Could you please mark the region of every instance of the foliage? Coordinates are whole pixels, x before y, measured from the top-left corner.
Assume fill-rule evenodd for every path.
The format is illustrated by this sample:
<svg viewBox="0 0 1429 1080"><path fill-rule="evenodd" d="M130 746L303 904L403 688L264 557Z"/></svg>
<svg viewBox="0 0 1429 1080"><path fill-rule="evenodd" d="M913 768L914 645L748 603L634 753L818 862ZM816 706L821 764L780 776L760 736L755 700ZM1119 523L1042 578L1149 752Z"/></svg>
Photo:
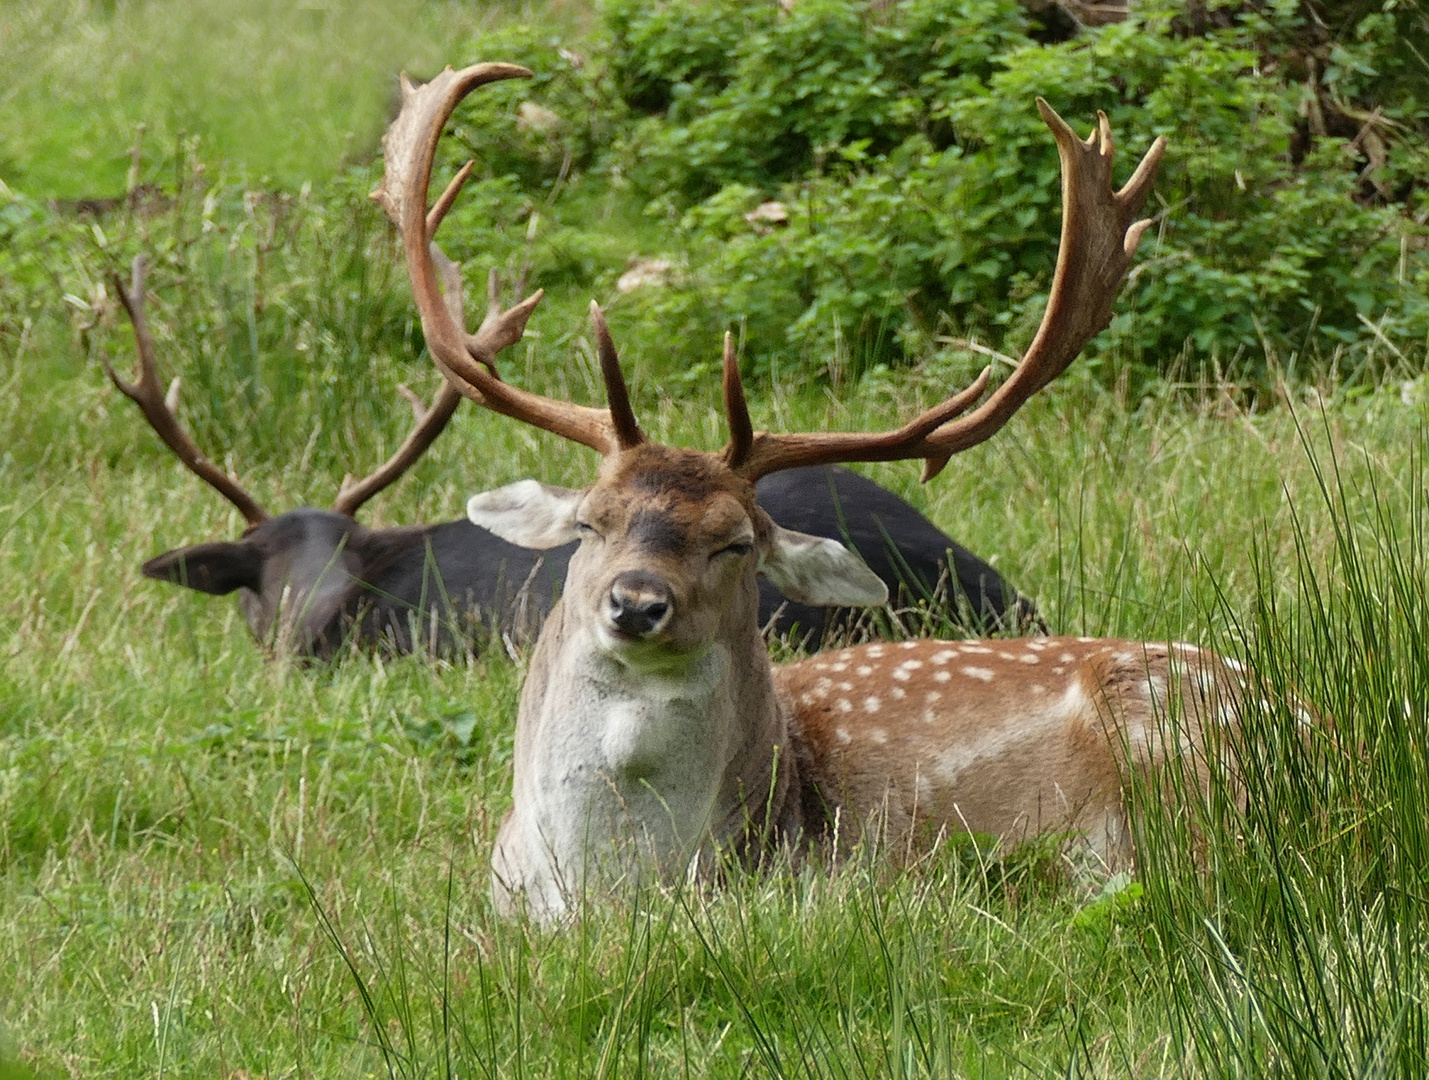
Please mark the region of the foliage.
<svg viewBox="0 0 1429 1080"><path fill-rule="evenodd" d="M149 308L166 376L181 375L183 420L262 497L328 499L341 472L381 460L411 423L395 384L433 388L388 228L366 198L375 168L327 162L311 185L258 183L259 167L151 138L142 171L162 195L79 216L47 206L39 167L0 194L0 596L7 598L0 654L0 1071L60 1075L277 1075L1424 1076L1427 660L1424 408L1394 386L1323 387L1324 423L1301 432L1287 407L1244 411L1234 390L1204 400L1152 379L1131 396L1073 376L1031 402L1002 435L923 488L905 465L868 467L1028 592L1060 632L1199 641L1249 662L1272 708L1252 711L1239 752L1250 798L1185 799L1140 819L1138 878L1082 891L1041 848L1006 855L956 838L918 862L734 874L717 889L599 897L580 924L554 935L493 917L487 861L507 792L522 656L452 664L356 657L312 670L266 661L232 605L141 578L139 562L169 545L237 535L237 516L175 463L101 375L77 328L124 366L131 348L108 281L142 250L153 259ZM441 239L477 279L487 264L553 288L503 375L586 401L598 395L579 317L592 292L607 298L628 254L671 253L686 280L620 297L611 309L646 428L655 438L707 446L724 437L715 381L700 377L725 323L746 317L746 353L779 379L752 387L755 416L789 430L872 428L940 397L968 363L933 340L948 326L1021 340L1036 315L1056 239L1056 164L1028 101L1038 91L1080 124L1107 106L1128 159L1163 131L1174 137L1158 237L1148 237L1129 310L1094 364L1190 341L1227 361L1250 325L1241 372L1302 347L1315 301L1317 335L1372 371L1362 313L1420 370L1414 289L1422 280L1422 101L1412 48L1424 9L1323 5L1324 33L1292 10L1197 6L1048 45L1024 13L988 0L858 7L611 2L603 14L611 46L538 6L541 27L454 25L441 61L507 56L534 64L539 79L478 94L455 124L480 168ZM374 524L453 518L467 493L526 475L573 485L590 479L592 455L465 407L422 464L363 514ZM820 114L815 67L778 69L785 46L835 67L839 112ZM660 149L675 127L699 131L713 183ZM755 90L780 96L780 148L750 126ZM923 68L914 16L954 33L937 70ZM1348 151L1385 154L1388 195L1379 190ZM743 217L773 195L788 206L789 227ZM875 366L851 389L853 363L918 359L913 372ZM520 119L528 101L563 119L544 130ZM1348 301L1315 292L1326 273L1351 282ZM1334 721L1306 732L1292 694Z"/></svg>
<svg viewBox="0 0 1429 1080"><path fill-rule="evenodd" d="M1212 642L1263 671L1274 710L1258 718L1251 817L1223 802L1146 826L1136 882L1078 889L1043 852L1004 854L958 839L901 869L871 854L839 869L774 867L707 889L595 897L582 922L550 934L493 915L486 862L506 801L521 661L500 652L459 664L355 657L316 670L267 661L248 638L235 604L142 579L139 561L170 544L236 534L235 514L176 466L138 452L134 411L94 377L47 385L27 371L34 354L5 337L1 425L27 456L0 458L0 585L8 598L0 682L0 1006L12 1043L39 1075L448 1075L651 1075L1196 1077L1298 1075L1423 1075L1422 805L1429 778L1420 735L1429 692L1423 650L1423 411L1390 393L1332 402L1306 453L1289 413L1187 408L1175 395L1129 404L1092 386L1039 399L1000 437L921 490L907 465L874 470L1033 594L1058 631ZM432 451L434 469L384 496L379 513L403 522L447 516L468 491L528 474L578 483L592 460L511 424L463 413ZM805 393L760 402L793 427L864 426L911 402ZM642 415L652 436L691 444L718 426L718 409L688 404ZM71 428L43 461L24 431L40 389L62 389ZM246 476L257 490L301 491L313 469L296 454L260 458ZM1288 692L1333 715L1342 743L1319 730L1302 746ZM1345 498L1324 499L1311 460L1330 466L1339 445ZM553 369L565 346L538 338L536 367ZM360 453L375 457L380 432L358 431ZM1247 550L1247 521L1260 522L1258 551Z"/></svg>
<svg viewBox="0 0 1429 1080"><path fill-rule="evenodd" d="M746 322L756 366L819 370L842 348L857 362L923 357L940 331L989 334L1014 352L1026 342L1040 310L1057 246L1056 151L1031 106L1041 94L1078 126L1105 108L1118 135L1125 170L1161 134L1171 143L1150 213L1159 218L1107 346L1164 366L1189 342L1198 354L1219 357L1236 374L1261 375L1279 357L1331 358L1337 349L1387 337L1406 345L1429 334L1429 235L1422 217L1428 131L1409 79L1380 77L1372 66L1381 50L1403 53L1390 13L1364 16L1330 52L1323 92L1341 102L1382 91L1391 98L1377 116L1398 130L1391 155L1369 182L1356 158L1367 140L1305 135L1306 94L1293 64L1308 16L1294 3L1230 10L1224 26L1187 34L1168 9L1139 4L1130 20L1053 45L1036 44L1021 8L994 0L919 0L874 9L829 2L800 3L787 18L767 4L642 5L608 4L616 78L630 106L662 110L636 124L624 148L630 175L651 197L650 212L678 221L688 269L683 287L650 299L651 313L684 328ZM750 211L769 198L781 200L788 224L774 227Z"/></svg>

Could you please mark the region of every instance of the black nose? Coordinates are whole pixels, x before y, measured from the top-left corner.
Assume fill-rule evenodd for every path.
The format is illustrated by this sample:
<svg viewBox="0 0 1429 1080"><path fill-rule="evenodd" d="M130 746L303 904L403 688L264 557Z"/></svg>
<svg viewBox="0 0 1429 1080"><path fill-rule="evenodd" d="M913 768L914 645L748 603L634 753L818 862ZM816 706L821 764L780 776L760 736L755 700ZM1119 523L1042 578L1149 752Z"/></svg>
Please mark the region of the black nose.
<svg viewBox="0 0 1429 1080"><path fill-rule="evenodd" d="M641 571L626 571L616 576L608 595L609 618L614 627L624 634L634 637L645 637L658 632L666 626L673 612L673 597L667 584L657 576Z"/></svg>

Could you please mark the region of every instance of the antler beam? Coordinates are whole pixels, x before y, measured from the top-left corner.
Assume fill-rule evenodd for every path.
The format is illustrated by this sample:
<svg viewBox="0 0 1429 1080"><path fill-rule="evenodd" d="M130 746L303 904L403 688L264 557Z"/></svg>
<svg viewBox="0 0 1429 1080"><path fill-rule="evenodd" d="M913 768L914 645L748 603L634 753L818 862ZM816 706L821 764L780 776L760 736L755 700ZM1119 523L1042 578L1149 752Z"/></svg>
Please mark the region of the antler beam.
<svg viewBox="0 0 1429 1080"><path fill-rule="evenodd" d="M352 516L371 498L401 477L426 451L443 431L460 404L463 396L445 376L430 406L424 408L418 398L413 404L417 423L390 459L361 481L346 480L332 506L334 512ZM465 328L464 284L460 265L450 260L432 243L432 252L443 280L444 302L450 319L459 327ZM500 317L500 283L494 269L489 276L487 322ZM429 216L429 233L434 230L451 205L451 200L443 197ZM470 168L461 173L448 190L452 200Z"/></svg>
<svg viewBox="0 0 1429 1080"><path fill-rule="evenodd" d="M739 377L726 346L725 377L731 439L723 454L731 468L752 480L782 469L822 463L924 459L924 481L939 473L952 456L993 436L1030 397L1065 370L1089 340L1109 324L1116 293L1150 220L1134 220L1148 196L1165 147L1165 138L1157 138L1127 183L1118 192L1112 189L1113 140L1106 114L1098 112L1098 128L1083 142L1043 99L1037 98L1038 109L1056 141L1061 161L1063 216L1058 258L1047 307L1034 341L1011 376L983 403L968 413L984 392L992 369L985 369L974 383L895 431L876 433L747 434L750 425L741 390L729 388Z"/></svg>
<svg viewBox="0 0 1429 1080"><path fill-rule="evenodd" d="M238 509L250 526L269 520L271 516L238 482L205 457L179 422L174 410L168 403L157 374L152 337L144 314L144 299L147 264L143 256L137 256L132 263L131 284L127 287L117 274L112 280L133 329L137 355L134 381L127 381L119 376L103 352L99 356L107 375L118 390L137 404L157 434L189 470L216 490Z"/></svg>
<svg viewBox="0 0 1429 1080"><path fill-rule="evenodd" d="M409 276L428 348L441 371L461 393L485 407L605 453L618 451L640 432L631 416L612 417L611 412L547 398L504 383L496 373L496 353L521 339L527 320L544 293L538 291L507 312L492 308L476 335L466 335L443 302L438 287L440 251L432 241L436 229L471 169L463 169L449 185L429 215L426 204L437 144L447 121L460 100L478 86L503 79L532 77L529 70L512 64L486 63L455 71L449 68L419 88L402 76L402 110L383 138L385 177L373 196L401 232Z"/></svg>

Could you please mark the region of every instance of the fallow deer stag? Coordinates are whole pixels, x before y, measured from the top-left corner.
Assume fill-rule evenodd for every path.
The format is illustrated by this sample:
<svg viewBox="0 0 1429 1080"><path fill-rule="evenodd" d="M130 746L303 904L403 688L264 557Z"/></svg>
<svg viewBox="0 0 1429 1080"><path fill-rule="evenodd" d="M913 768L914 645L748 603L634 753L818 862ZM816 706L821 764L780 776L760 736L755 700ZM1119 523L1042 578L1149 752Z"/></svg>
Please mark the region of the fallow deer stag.
<svg viewBox="0 0 1429 1080"><path fill-rule="evenodd" d="M445 380L429 407L412 394L415 425L389 460L360 481L345 480L329 511L306 506L273 517L237 480L204 456L177 418L177 379L166 394L158 377L153 341L144 312L146 265L142 256L135 259L129 285L117 278L112 282L133 328L137 352L133 381L123 379L101 353L104 370L119 391L136 403L154 430L189 470L217 491L243 515L248 527L239 541L205 543L174 549L145 562L143 574L218 596L238 591L244 616L256 640L302 656L330 657L345 641L380 643L401 653L422 646L443 651L472 644L494 629L520 637L538 627L564 580L565 560L510 544L465 521L367 530L354 517L366 502L401 477L442 432L463 398ZM453 319L462 320L459 272L447 263ZM490 288L492 311L500 311L494 276Z"/></svg>
<svg viewBox="0 0 1429 1080"><path fill-rule="evenodd" d="M723 387L731 439L720 454L669 447L647 440L631 408L619 363L598 306L591 313L610 408L598 409L548 398L507 384L495 372L496 351L467 339L442 302L427 195L437 143L454 106L477 85L531 74L512 64L483 64L441 74L419 89L403 78L403 108L384 138L386 177L375 195L398 226L428 348L442 372L462 393L487 408L594 449L603 456L595 483L576 492L524 481L470 499L469 517L515 543L549 548L578 538L564 594L545 623L530 662L518 712L512 807L499 830L491 865L497 906L559 918L589 878L702 868L720 848L755 858L772 845L818 842L843 822L846 835L875 820L882 829L974 828L1011 839L1044 829L1075 830L1112 866L1131 856L1122 777L1172 755L1205 777L1209 732L1233 721L1239 686L1229 663L1197 650L1128 642L1054 638L954 643L928 640L858 647L783 668L772 667L758 628L756 576L762 573L790 596L815 604L880 605L885 584L837 542L781 529L755 502L755 481L784 469L839 462L921 459L930 478L955 454L992 437L1027 399L1057 376L1110 319L1113 299L1148 222L1134 220L1150 189L1165 143L1158 138L1123 189L1111 188L1112 140L1106 116L1085 143L1040 98L1037 106L1056 140L1062 165L1063 224L1054 281L1040 329L1015 371L984 401L990 373L900 428L880 433L771 434L752 430L730 336L724 342ZM538 295L512 310L506 339L516 341ZM450 207L467 172L461 171L436 203Z"/></svg>
<svg viewBox="0 0 1429 1080"><path fill-rule="evenodd" d="M146 268L142 258L134 260L130 284L112 282L134 330L137 356L134 380L124 380L104 358L105 371L118 389L137 403L151 425L182 463L231 502L249 524L240 540L189 545L157 556L143 565L145 575L211 594L237 593L254 638L304 656L328 658L349 642L402 652L421 649L446 653L479 647L493 631L523 642L533 637L560 591L574 543L545 553L508 543L466 520L395 528L365 529L354 517L361 506L404 473L439 436L463 398L445 380L429 408L411 394L416 425L390 460L362 481L345 483L329 511L306 506L273 517L240 483L204 456L177 419L176 384L166 395L158 376L152 336L144 313ZM1017 627L1036 620L1034 607L1003 582L988 564L952 541L903 499L856 474L824 465L782 473L761 484L757 497L776 519L853 542L895 593L902 585L912 601L926 600L951 621L970 613L976 625ZM823 635L828 611L788 601L771 586L761 584L761 623L817 644ZM441 262L453 319L464 326L460 267L444 258ZM489 314L474 339L502 324L497 282L489 279Z"/></svg>

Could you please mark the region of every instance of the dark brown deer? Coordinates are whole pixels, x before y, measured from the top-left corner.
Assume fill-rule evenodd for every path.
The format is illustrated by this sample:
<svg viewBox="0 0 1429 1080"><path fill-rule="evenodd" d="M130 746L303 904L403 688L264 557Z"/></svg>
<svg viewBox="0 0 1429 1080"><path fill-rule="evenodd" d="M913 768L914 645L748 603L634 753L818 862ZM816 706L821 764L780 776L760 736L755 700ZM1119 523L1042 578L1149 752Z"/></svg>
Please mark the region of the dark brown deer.
<svg viewBox="0 0 1429 1080"><path fill-rule="evenodd" d="M1233 667L1209 653L1142 643L1069 639L871 644L779 669L771 665L760 633L756 577L762 574L795 599L814 604L878 605L887 597L885 583L837 542L780 528L755 501L755 482L783 470L852 461L922 460L930 479L956 454L992 437L1028 399L1063 371L1111 318L1113 300L1148 221L1136 221L1165 146L1159 138L1120 191L1112 188L1112 140L1106 116L1085 143L1039 98L1062 161L1063 222L1055 276L1041 326L1015 371L986 398L990 372L900 428L886 432L775 434L752 429L733 347L725 336L723 386L731 439L720 454L663 446L646 439L629 403L621 368L598 307L591 310L609 409L597 409L543 397L500 381L495 350L472 344L442 302L427 195L438 140L455 104L482 83L531 74L511 64L480 64L415 87L404 79L402 112L384 137L386 174L376 197L399 226L426 342L441 371L462 393L488 408L594 449L603 457L595 482L581 491L524 482L472 497L469 516L515 543L546 548L578 539L564 594L546 621L530 662L518 712L512 808L502 823L493 854L493 888L503 911L526 905L540 919L558 918L590 880L654 872L666 877L707 866L721 848L756 858L772 846L854 835L871 822L893 840L927 830L977 828L1012 840L1046 828L1077 831L1108 866L1131 857L1123 776L1172 757L1206 779L1208 734L1233 723L1241 687ZM505 315L511 341L517 340L537 296ZM456 199L465 169L437 201L444 208Z"/></svg>
<svg viewBox="0 0 1429 1080"><path fill-rule="evenodd" d="M257 641L304 656L330 657L346 644L377 646L396 652L431 650L446 653L479 647L495 632L521 642L533 638L560 590L574 543L545 552L510 544L466 520L371 530L355 521L358 508L402 475L438 437L463 398L445 381L429 407L410 394L417 423L390 461L360 481L345 484L329 510L304 507L273 516L238 482L202 454L177 419L177 381L166 395L158 376L153 342L144 313L145 263L134 261L131 283L113 282L134 330L137 357L134 381L125 381L105 359L105 370L118 389L137 403L152 426L183 464L235 506L249 525L241 539L185 546L157 556L143 565L145 575L211 594L237 593L247 622ZM1006 586L990 566L955 543L903 500L854 472L817 466L772 476L759 490L760 501L779 521L853 542L896 593L910 602L924 602L950 622L971 616L976 626L1020 626L1036 619L1032 605ZM766 583L761 592L761 624L816 644L824 635L828 610L788 601ZM497 281L490 279L488 318L472 340L492 348L491 326L502 325ZM460 268L442 259L452 317L463 325Z"/></svg>

